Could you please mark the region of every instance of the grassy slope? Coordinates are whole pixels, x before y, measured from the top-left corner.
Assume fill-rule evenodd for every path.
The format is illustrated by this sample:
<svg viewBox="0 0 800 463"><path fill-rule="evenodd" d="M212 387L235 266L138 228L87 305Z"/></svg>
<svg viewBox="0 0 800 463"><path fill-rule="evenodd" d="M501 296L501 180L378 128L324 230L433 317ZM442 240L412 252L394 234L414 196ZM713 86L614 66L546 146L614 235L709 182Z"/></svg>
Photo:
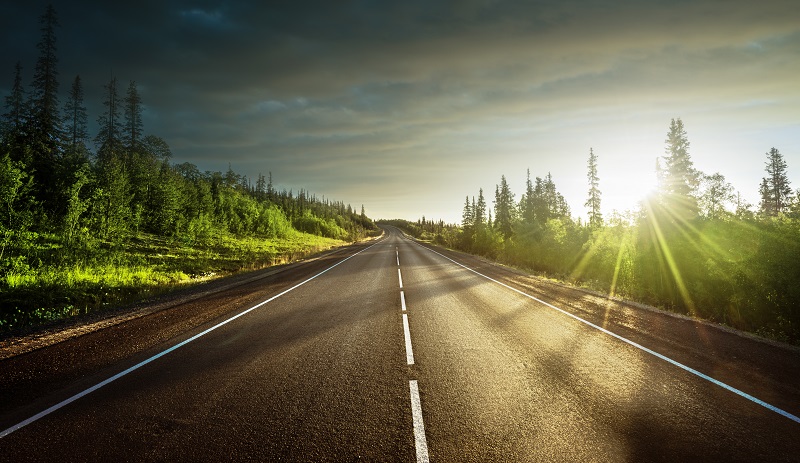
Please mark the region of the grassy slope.
<svg viewBox="0 0 800 463"><path fill-rule="evenodd" d="M301 233L294 233L286 238L273 239L218 237L206 243L189 245L148 235L139 235L121 248L111 249L110 245L103 245L83 258L66 258L57 263L44 264L22 271L9 271L0 276L0 331L14 330L95 311L103 308L130 302L191 284L238 271L262 268L298 259L308 255L344 244L342 241Z"/></svg>

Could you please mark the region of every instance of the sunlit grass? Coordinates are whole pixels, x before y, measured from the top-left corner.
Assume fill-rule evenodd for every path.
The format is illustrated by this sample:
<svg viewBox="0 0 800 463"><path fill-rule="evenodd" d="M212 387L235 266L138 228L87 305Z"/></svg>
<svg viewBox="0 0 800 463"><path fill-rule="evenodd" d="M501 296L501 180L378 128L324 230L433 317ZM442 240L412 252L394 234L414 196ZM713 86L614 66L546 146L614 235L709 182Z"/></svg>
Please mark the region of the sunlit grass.
<svg viewBox="0 0 800 463"><path fill-rule="evenodd" d="M89 243L90 247L85 249L64 249L61 243L44 238L40 245L29 243L31 255L51 256L49 261L33 267L19 259L0 273L0 330L14 329L83 314L125 303L197 282L243 270L253 270L287 262L343 244L338 240L300 233L290 233L286 237L268 239L249 237L217 236L204 242L191 244L168 240L150 235L140 235L133 238L124 246L100 243Z"/></svg>

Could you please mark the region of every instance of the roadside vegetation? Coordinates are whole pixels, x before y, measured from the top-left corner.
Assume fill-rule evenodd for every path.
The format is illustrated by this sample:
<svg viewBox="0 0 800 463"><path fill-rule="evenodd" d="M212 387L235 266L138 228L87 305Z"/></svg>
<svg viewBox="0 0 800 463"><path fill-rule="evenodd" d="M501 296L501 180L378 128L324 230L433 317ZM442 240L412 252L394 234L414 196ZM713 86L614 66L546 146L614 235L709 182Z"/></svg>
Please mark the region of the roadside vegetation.
<svg viewBox="0 0 800 463"><path fill-rule="evenodd" d="M29 327L125 302L218 275L286 262L379 232L362 207L360 213L345 203L315 196L307 191L275 190L271 175L258 174L255 181L228 168L227 172L201 172L193 163L172 164L168 142L144 131L142 121L144 107L135 82L131 81L121 97L116 76L102 89L105 109L98 119L99 127L91 150L81 76L75 76L63 106L58 93L55 10L50 5L41 19L40 59L35 64L31 86L23 86L22 63L16 66L10 94L5 99L5 110L0 121L0 332Z"/></svg>
<svg viewBox="0 0 800 463"><path fill-rule="evenodd" d="M636 211L604 217L600 214L601 194L597 155L590 149L587 165L587 221L575 220L551 176L529 178L518 202L503 176L497 185L491 210L482 191L465 201L460 225L422 219L416 222L386 221L418 238L485 257L535 273L684 314L716 322L780 341L800 344L800 191L791 190L785 161L777 148L770 149L765 156L765 176L758 187L761 200L757 207L746 203L721 173L705 174L695 169L689 155L689 141L681 119L672 120L667 134L665 154L658 162L659 190L643 200Z"/></svg>

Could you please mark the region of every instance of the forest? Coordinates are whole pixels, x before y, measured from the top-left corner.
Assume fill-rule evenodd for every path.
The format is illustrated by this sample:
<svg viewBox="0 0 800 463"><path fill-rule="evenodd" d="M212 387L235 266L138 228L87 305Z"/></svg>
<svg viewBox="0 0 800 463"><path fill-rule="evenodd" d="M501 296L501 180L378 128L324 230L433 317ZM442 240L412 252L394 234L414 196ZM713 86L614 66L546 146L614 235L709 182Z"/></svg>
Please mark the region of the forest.
<svg viewBox="0 0 800 463"><path fill-rule="evenodd" d="M75 76L62 104L59 91L56 33L58 18L51 5L41 17L41 36L31 85L23 85L23 63L16 64L10 95L6 96L0 127L0 332L25 328L123 303L216 275L283 262L379 232L370 218L342 202L319 197L304 190L275 190L271 175L258 174L255 182L230 168L225 172L201 172L193 163L172 164L168 142L143 130L144 103L133 80L122 93L115 76L102 89L104 112L97 118L99 129L91 141L81 77Z"/></svg>
<svg viewBox="0 0 800 463"><path fill-rule="evenodd" d="M765 156L765 174L758 188L760 203L756 206L746 203L721 173L706 174L695 169L689 153L690 144L681 118L671 120L665 142L665 153L657 164L658 190L643 200L635 211L604 217L601 212L602 195L598 173L599 156L590 148L587 164L587 199L585 204L588 221L576 220L550 174L532 180L529 171L523 195L517 201L504 175L496 186L491 209L482 188L475 197L466 196L460 226L422 219L415 222L389 221L415 236L452 248L482 256L535 273L668 310L716 322L784 342L800 343L800 190L793 191L787 173L787 164L779 150L772 147Z"/></svg>

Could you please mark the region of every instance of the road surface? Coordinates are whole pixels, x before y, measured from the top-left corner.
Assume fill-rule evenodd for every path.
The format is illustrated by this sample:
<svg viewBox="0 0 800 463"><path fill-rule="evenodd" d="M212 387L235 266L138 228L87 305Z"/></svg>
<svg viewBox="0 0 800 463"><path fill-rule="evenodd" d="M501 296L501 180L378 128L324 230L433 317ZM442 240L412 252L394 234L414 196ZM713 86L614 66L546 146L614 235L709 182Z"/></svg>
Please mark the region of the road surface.
<svg viewBox="0 0 800 463"><path fill-rule="evenodd" d="M181 302L153 314L0 361L0 461L442 461L771 461L800 461L800 351L687 320L535 279L469 256L416 243L388 226L385 237Z"/></svg>

